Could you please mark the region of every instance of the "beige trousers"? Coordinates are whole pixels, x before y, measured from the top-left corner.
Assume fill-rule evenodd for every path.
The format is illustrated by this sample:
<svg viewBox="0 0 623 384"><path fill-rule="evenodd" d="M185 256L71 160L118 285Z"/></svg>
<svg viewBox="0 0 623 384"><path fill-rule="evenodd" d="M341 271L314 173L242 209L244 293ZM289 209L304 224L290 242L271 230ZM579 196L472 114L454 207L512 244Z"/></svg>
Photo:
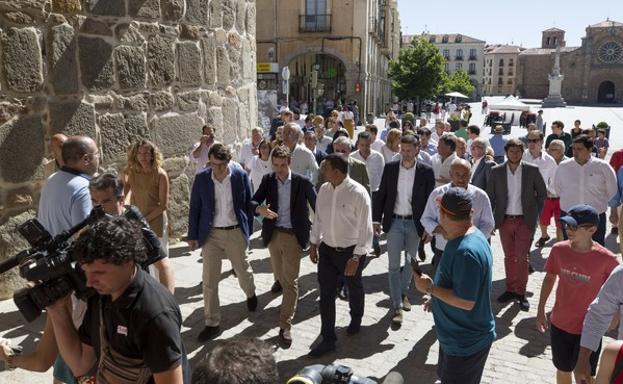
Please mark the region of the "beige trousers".
<svg viewBox="0 0 623 384"><path fill-rule="evenodd" d="M211 231L202 249L203 263L203 288L205 323L206 326L216 326L220 324L221 317L218 293L218 287L221 277L222 256L225 256L229 259L239 281L240 286L248 298L252 297L255 293L255 288L252 271L247 259L247 242L244 238L241 229L223 230L214 228Z"/></svg>
<svg viewBox="0 0 623 384"><path fill-rule="evenodd" d="M281 329L291 329L293 319L296 309L298 297L298 281L302 249L294 234L284 232L275 230L272 235L271 241L268 245L273 271L282 286L283 291L282 304L280 310L280 317L279 324Z"/></svg>

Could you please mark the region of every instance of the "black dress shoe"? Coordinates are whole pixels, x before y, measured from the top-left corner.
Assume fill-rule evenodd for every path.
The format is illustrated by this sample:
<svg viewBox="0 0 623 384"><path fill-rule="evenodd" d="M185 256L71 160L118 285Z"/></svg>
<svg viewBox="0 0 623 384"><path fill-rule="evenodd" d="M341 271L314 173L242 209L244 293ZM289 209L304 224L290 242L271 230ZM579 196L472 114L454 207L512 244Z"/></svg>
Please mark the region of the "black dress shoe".
<svg viewBox="0 0 623 384"><path fill-rule="evenodd" d="M531 274L535 272L535 270L531 263L528 263L528 270L529 274Z"/></svg>
<svg viewBox="0 0 623 384"><path fill-rule="evenodd" d="M522 296L518 296L518 300L519 306L522 311L529 311L530 305L525 295L520 295Z"/></svg>
<svg viewBox="0 0 623 384"><path fill-rule="evenodd" d="M275 280L275 281L271 288L271 293L276 294L282 292L282 287L279 281L280 280Z"/></svg>
<svg viewBox="0 0 623 384"><path fill-rule="evenodd" d="M361 320L351 320L351 321L347 329L347 334L350 335L354 335L359 333L361 328Z"/></svg>
<svg viewBox="0 0 623 384"><path fill-rule="evenodd" d="M614 227L614 225L611 229L611 234L616 236L617 234L618 236L618 227Z"/></svg>
<svg viewBox="0 0 623 384"><path fill-rule="evenodd" d="M418 252L418 257L423 263L426 259L426 253L424 249L420 249Z"/></svg>
<svg viewBox="0 0 623 384"><path fill-rule="evenodd" d="M220 331L220 326L205 326L203 330L198 334L197 340L201 342L204 342L209 340L220 334L221 330Z"/></svg>
<svg viewBox="0 0 623 384"><path fill-rule="evenodd" d="M252 297L248 298L247 299L247 307L249 311L254 312L256 309L258 305L258 300L256 295L254 294Z"/></svg>
<svg viewBox="0 0 623 384"><path fill-rule="evenodd" d="M496 299L500 303L504 303L517 299L517 295L514 292L506 291Z"/></svg>
<svg viewBox="0 0 623 384"><path fill-rule="evenodd" d="M308 354L309 357L320 357L330 352L336 351L335 350L335 343L336 342L323 340L323 341L314 348L312 348Z"/></svg>
<svg viewBox="0 0 623 384"><path fill-rule="evenodd" d="M374 253L375 257L379 258L381 254L381 250L380 246L376 246L375 248L374 246Z"/></svg>
<svg viewBox="0 0 623 384"><path fill-rule="evenodd" d="M291 331L289 330L280 329L279 334L279 339L282 344L287 347L291 346L293 340L291 335Z"/></svg>

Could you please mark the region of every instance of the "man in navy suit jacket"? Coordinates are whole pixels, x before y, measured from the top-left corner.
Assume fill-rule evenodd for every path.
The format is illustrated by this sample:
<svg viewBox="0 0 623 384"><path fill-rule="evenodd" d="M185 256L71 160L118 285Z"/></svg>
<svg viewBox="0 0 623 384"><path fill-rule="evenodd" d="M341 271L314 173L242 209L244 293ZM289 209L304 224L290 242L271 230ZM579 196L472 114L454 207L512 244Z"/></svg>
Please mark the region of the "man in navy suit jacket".
<svg viewBox="0 0 623 384"><path fill-rule="evenodd" d="M215 143L210 148L208 155L211 167L196 175L192 188L189 215L188 243L191 251L202 246L203 266L203 286L205 327L198 337L199 341L205 341L217 335L221 331L219 326L221 318L218 294L218 286L221 275L221 261L224 255L230 260L241 287L247 297L247 306L250 311L255 311L257 304L253 274L247 259L246 251L253 226L253 216L251 204L252 193L247 173L240 167L229 165L232 157L230 150L221 143Z"/></svg>
<svg viewBox="0 0 623 384"><path fill-rule="evenodd" d="M375 231L380 234L381 225L387 236L387 248L389 263L389 281L393 315L392 321L397 324L401 324L403 319L402 310L410 310L411 305L406 295L411 281L412 271L409 260L416 257L420 240L424 230L420 222L428 198L435 186L435 180L432 168L424 163L415 161L419 151L419 140L416 135L406 134L401 139L401 160L387 163L384 169L379 189L374 197L373 208L373 220ZM403 249L408 253L401 273L401 256Z"/></svg>
<svg viewBox="0 0 623 384"><path fill-rule="evenodd" d="M260 185L253 198L252 203L255 208L255 212L264 217L262 224L262 238L265 246L269 248L272 267L277 279L283 288L283 298L280 313L280 330L279 334L281 342L288 346L292 343L291 329L298 298L298 279L302 250L308 246L310 235L311 225L308 205L315 209L316 195L311 181L305 177L292 172L289 166L291 158L290 150L285 147L276 147L271 156L271 160L274 172L264 176Z"/></svg>

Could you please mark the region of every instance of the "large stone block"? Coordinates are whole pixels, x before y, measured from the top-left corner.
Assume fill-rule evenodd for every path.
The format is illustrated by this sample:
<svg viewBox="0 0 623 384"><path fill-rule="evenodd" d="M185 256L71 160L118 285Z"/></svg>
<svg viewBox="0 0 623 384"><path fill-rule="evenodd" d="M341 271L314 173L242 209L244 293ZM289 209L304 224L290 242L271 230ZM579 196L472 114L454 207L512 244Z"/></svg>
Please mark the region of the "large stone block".
<svg viewBox="0 0 623 384"><path fill-rule="evenodd" d="M79 102L62 102L54 101L49 103L49 118L51 134L62 133L69 135L85 135L95 139L96 137L95 114L95 109L93 105Z"/></svg>
<svg viewBox="0 0 623 384"><path fill-rule="evenodd" d="M217 47L216 50L217 74L217 80L219 86L225 87L229 85L231 81L231 72L230 74L231 67L228 56L227 50L223 47Z"/></svg>
<svg viewBox="0 0 623 384"><path fill-rule="evenodd" d="M236 0L221 0L222 18L222 28L226 31L232 29L235 23L236 11Z"/></svg>
<svg viewBox="0 0 623 384"><path fill-rule="evenodd" d="M233 143L239 139L239 106L236 100L232 98L224 98L223 101L222 113L223 115L223 134L224 132L223 141L226 143Z"/></svg>
<svg viewBox="0 0 623 384"><path fill-rule="evenodd" d="M223 17L222 4L222 0L211 0L209 7L209 28L223 28Z"/></svg>
<svg viewBox="0 0 623 384"><path fill-rule="evenodd" d="M7 18L7 19L13 23L18 24L23 24L28 25L32 24L34 20L31 16L26 13L22 12L8 12L3 15Z"/></svg>
<svg viewBox="0 0 623 384"><path fill-rule="evenodd" d="M0 226L0 262L4 261L21 251L30 248L28 242L17 232L17 227L26 221L35 217L35 212L31 210L10 218L9 217L8 221ZM19 277L18 268L13 268L2 275L2 279L0 279L0 300L11 298L15 290L22 288L26 286L26 281Z"/></svg>
<svg viewBox="0 0 623 384"><path fill-rule="evenodd" d="M171 110L173 107L175 102L173 96L169 92L165 91L161 91L150 94L149 102L150 108L157 112Z"/></svg>
<svg viewBox="0 0 623 384"><path fill-rule="evenodd" d="M202 92L200 91L190 91L192 92L178 93L177 98L178 106L180 110L185 112L190 111L194 111L198 109L200 100L201 100Z"/></svg>
<svg viewBox="0 0 623 384"><path fill-rule="evenodd" d="M166 171L168 176L170 180L175 179L186 171L189 164L189 160L187 156L180 156L164 159L162 167Z"/></svg>
<svg viewBox="0 0 623 384"><path fill-rule="evenodd" d="M101 145L103 152L103 160L107 163L112 163L126 158L127 150L130 145L139 139L147 136L147 131L146 114L142 113L124 115L119 112L114 114L103 114L98 117L98 123L100 128L101 140Z"/></svg>
<svg viewBox="0 0 623 384"><path fill-rule="evenodd" d="M147 57L148 73L151 85L157 87L163 86L171 84L175 76L175 56L173 48L173 40L172 38L156 35L149 38L148 43L148 52Z"/></svg>
<svg viewBox="0 0 623 384"><path fill-rule="evenodd" d="M51 28L48 58L49 58L49 76L50 82L56 95L74 94L79 91L78 69L78 65L76 57L76 43L74 30L69 24L65 23Z"/></svg>
<svg viewBox="0 0 623 384"><path fill-rule="evenodd" d="M205 81L208 85L212 85L216 83L216 50L214 42L212 36L201 40L203 53L204 63L204 73Z"/></svg>
<svg viewBox="0 0 623 384"><path fill-rule="evenodd" d="M90 17L87 17L82 24L80 30L81 33L98 35L107 36L112 36L112 24L96 20Z"/></svg>
<svg viewBox="0 0 623 384"><path fill-rule="evenodd" d="M5 203L5 209L24 208L36 208L33 206L34 198L34 194L31 188L27 187L21 187L9 190L6 194Z"/></svg>
<svg viewBox="0 0 623 384"><path fill-rule="evenodd" d="M208 5L209 0L187 0L187 7L185 19L190 23L204 25L208 25L209 19L209 11L210 9Z"/></svg>
<svg viewBox="0 0 623 384"><path fill-rule="evenodd" d="M196 140L197 132L200 132L201 128L204 124L204 120L195 114L175 114L171 113L160 117L154 117L150 123L152 137L161 150L164 156L171 156L181 154L186 154Z"/></svg>
<svg viewBox="0 0 623 384"><path fill-rule="evenodd" d="M9 28L3 36L2 60L7 88L19 92L34 92L41 88L44 79L42 58L39 35L37 30L31 26L27 28Z"/></svg>
<svg viewBox="0 0 623 384"><path fill-rule="evenodd" d="M70 13L68 14L79 13L81 10L81 0L52 0L52 11L59 13Z"/></svg>
<svg viewBox="0 0 623 384"><path fill-rule="evenodd" d="M239 33L244 33L245 31L246 13L246 5L247 3L243 1L237 1L235 2L236 12L236 18L235 22L236 28Z"/></svg>
<svg viewBox="0 0 623 384"><path fill-rule="evenodd" d="M43 159L44 147L44 133L41 118L40 116L20 116L0 126L0 176L5 182L18 183L25 182L32 179L35 175Z"/></svg>
<svg viewBox="0 0 623 384"><path fill-rule="evenodd" d="M256 2L246 2L246 32L253 37L256 35ZM241 33L244 31L240 31Z"/></svg>
<svg viewBox="0 0 623 384"><path fill-rule="evenodd" d="M137 94L126 97L118 95L115 95L113 104L117 109L126 110L137 111L139 112L148 110L149 100L149 96L147 92Z"/></svg>
<svg viewBox="0 0 623 384"><path fill-rule="evenodd" d="M173 238L179 238L186 234L188 229L189 194L189 179L184 173L179 176L170 180L170 189L168 214L171 231L169 236Z"/></svg>
<svg viewBox="0 0 623 384"><path fill-rule="evenodd" d="M180 84L185 87L189 87L200 86L202 82L202 68L201 51L197 43L188 41L177 44L178 68L178 76Z"/></svg>
<svg viewBox="0 0 623 384"><path fill-rule="evenodd" d="M122 89L130 89L141 88L145 86L145 54L143 48L139 47L124 46L120 46L115 49L115 61L119 87Z"/></svg>
<svg viewBox="0 0 623 384"><path fill-rule="evenodd" d="M158 19L160 18L160 0L129 0L128 5L128 12L130 17L135 18Z"/></svg>
<svg viewBox="0 0 623 384"><path fill-rule="evenodd" d="M14 100L10 101L4 101L0 102L0 126L6 122L10 120L15 116L19 114L26 113L27 109L23 102L18 100Z"/></svg>
<svg viewBox="0 0 623 384"><path fill-rule="evenodd" d="M241 62L242 68L241 70L243 79L249 81L253 81L256 77L256 52L252 47L252 43L246 38L242 38L242 45Z"/></svg>
<svg viewBox="0 0 623 384"><path fill-rule="evenodd" d="M160 4L162 13L162 19L166 22L175 22L179 20L183 17L185 8L185 0L160 0Z"/></svg>
<svg viewBox="0 0 623 384"><path fill-rule="evenodd" d="M117 39L123 44L130 45L143 45L145 42L145 38L141 35L138 24L137 22L133 22L129 24L120 24L116 27L115 31Z"/></svg>
<svg viewBox="0 0 623 384"><path fill-rule="evenodd" d="M96 15L107 16L119 16L117 17L125 16L125 0L91 0L89 10L92 14Z"/></svg>
<svg viewBox="0 0 623 384"><path fill-rule="evenodd" d="M79 36L78 41L79 57L82 81L83 85L91 90L101 90L109 88L114 84L113 71L113 61L112 57L113 49L110 43L103 39Z"/></svg>
<svg viewBox="0 0 623 384"><path fill-rule="evenodd" d="M223 113L221 107L209 107L206 112L206 124L211 125L217 127L223 127ZM223 129L218 129L216 134L218 139L222 141L222 136L220 136Z"/></svg>

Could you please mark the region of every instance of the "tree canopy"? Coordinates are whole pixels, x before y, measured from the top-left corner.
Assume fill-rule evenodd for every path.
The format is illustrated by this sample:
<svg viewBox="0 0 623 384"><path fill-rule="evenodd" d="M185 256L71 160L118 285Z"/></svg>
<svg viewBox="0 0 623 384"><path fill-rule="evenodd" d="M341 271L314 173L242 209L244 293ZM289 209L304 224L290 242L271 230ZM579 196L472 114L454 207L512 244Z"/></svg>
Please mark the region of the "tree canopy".
<svg viewBox="0 0 623 384"><path fill-rule="evenodd" d="M462 70L458 70L453 74L444 76L443 84L441 92L443 93L454 92L459 92L465 95L469 96L475 89L475 88L466 72Z"/></svg>

